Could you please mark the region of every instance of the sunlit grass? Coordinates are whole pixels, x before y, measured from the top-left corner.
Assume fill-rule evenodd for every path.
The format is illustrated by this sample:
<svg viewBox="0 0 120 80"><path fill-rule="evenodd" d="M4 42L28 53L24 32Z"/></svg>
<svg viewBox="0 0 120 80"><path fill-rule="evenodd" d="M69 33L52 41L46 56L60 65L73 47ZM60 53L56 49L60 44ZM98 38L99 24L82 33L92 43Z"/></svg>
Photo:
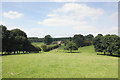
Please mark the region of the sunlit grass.
<svg viewBox="0 0 120 80"><path fill-rule="evenodd" d="M2 75L3 73L3 78L117 78L118 76L118 59L117 57L98 55L97 56L95 51L94 53L94 47L92 46L83 47L79 48L79 53L68 53L62 49L65 47L61 46L60 48L53 50L49 52L35 53L30 54L14 55L3 56L2 58L3 60L3 70Z"/></svg>

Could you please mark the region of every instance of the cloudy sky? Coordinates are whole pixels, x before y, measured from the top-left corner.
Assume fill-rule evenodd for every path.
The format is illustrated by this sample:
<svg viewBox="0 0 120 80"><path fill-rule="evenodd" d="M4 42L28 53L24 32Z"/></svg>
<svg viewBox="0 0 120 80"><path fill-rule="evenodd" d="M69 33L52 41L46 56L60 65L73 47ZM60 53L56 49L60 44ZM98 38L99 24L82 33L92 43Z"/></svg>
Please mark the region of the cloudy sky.
<svg viewBox="0 0 120 80"><path fill-rule="evenodd" d="M85 35L90 34L96 35L100 33L105 34L118 34L118 11L118 3L116 2L4 2L2 3L2 11L0 11L1 14L2 12L2 20L0 20L0 23L6 25L8 29L11 29L18 28L26 32L29 38L30 37L43 37L48 34L49 34L53 37L62 37L71 36L71 37L75 34L81 34Z"/></svg>

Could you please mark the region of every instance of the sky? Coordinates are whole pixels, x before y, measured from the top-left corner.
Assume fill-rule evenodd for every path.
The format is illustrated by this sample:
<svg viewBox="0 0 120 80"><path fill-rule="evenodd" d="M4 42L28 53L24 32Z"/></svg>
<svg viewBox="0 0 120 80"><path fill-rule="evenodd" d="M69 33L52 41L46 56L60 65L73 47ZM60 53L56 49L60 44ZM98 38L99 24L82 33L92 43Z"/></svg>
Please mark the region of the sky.
<svg viewBox="0 0 120 80"><path fill-rule="evenodd" d="M95 36L100 33L105 35L108 34L118 34L118 3L116 2L2 2L2 11L0 11L0 17L2 17L2 20L0 20L0 24L6 25L9 30L13 29L18 28L24 31L28 36L29 37L40 37L38 38L44 37L44 36L49 34L50 35L53 37L72 37L76 34L81 34L85 35L92 34Z"/></svg>

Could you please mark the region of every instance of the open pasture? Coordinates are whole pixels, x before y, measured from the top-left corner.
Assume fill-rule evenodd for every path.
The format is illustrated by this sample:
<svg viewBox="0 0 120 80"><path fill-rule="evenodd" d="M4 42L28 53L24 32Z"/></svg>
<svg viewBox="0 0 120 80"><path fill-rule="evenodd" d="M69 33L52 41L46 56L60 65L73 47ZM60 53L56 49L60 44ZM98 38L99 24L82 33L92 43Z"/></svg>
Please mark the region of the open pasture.
<svg viewBox="0 0 120 80"><path fill-rule="evenodd" d="M2 56L2 66L3 70L2 74L3 78L117 78L118 76L118 59L119 58L110 56L96 55L96 53L94 51L94 47L92 46L90 46L79 48L79 53L68 53L62 49L63 46L60 47L60 48L53 50L49 52L34 53L17 55L12 55Z"/></svg>

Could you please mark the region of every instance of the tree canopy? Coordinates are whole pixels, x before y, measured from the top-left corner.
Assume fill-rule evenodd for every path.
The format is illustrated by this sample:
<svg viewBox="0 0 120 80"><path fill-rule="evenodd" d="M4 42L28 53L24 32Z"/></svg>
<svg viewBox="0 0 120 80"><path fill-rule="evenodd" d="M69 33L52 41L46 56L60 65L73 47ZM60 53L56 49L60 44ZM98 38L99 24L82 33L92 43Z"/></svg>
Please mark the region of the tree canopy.
<svg viewBox="0 0 120 80"><path fill-rule="evenodd" d="M27 34L23 31L19 29L7 30L7 27L2 25L0 25L0 28L2 28L2 52L7 52L9 54L13 52L16 53L16 52L19 53L19 51L24 51L22 52L26 51L27 52L34 51L38 50L36 51L40 51L41 49L34 46L30 43L27 37Z"/></svg>
<svg viewBox="0 0 120 80"><path fill-rule="evenodd" d="M85 39L83 35L80 34L76 35L78 34L74 35L73 40L74 43L76 43L77 47L81 47L84 46L84 41Z"/></svg>
<svg viewBox="0 0 120 80"><path fill-rule="evenodd" d="M94 45L96 53L97 52L104 52L104 55L107 51L110 55L113 55L113 53L120 54L120 37L116 35L106 35L104 36L100 34L99 34L95 37L94 41Z"/></svg>
<svg viewBox="0 0 120 80"><path fill-rule="evenodd" d="M53 39L50 35L46 35L44 38L44 42L46 45L50 45L53 41Z"/></svg>

